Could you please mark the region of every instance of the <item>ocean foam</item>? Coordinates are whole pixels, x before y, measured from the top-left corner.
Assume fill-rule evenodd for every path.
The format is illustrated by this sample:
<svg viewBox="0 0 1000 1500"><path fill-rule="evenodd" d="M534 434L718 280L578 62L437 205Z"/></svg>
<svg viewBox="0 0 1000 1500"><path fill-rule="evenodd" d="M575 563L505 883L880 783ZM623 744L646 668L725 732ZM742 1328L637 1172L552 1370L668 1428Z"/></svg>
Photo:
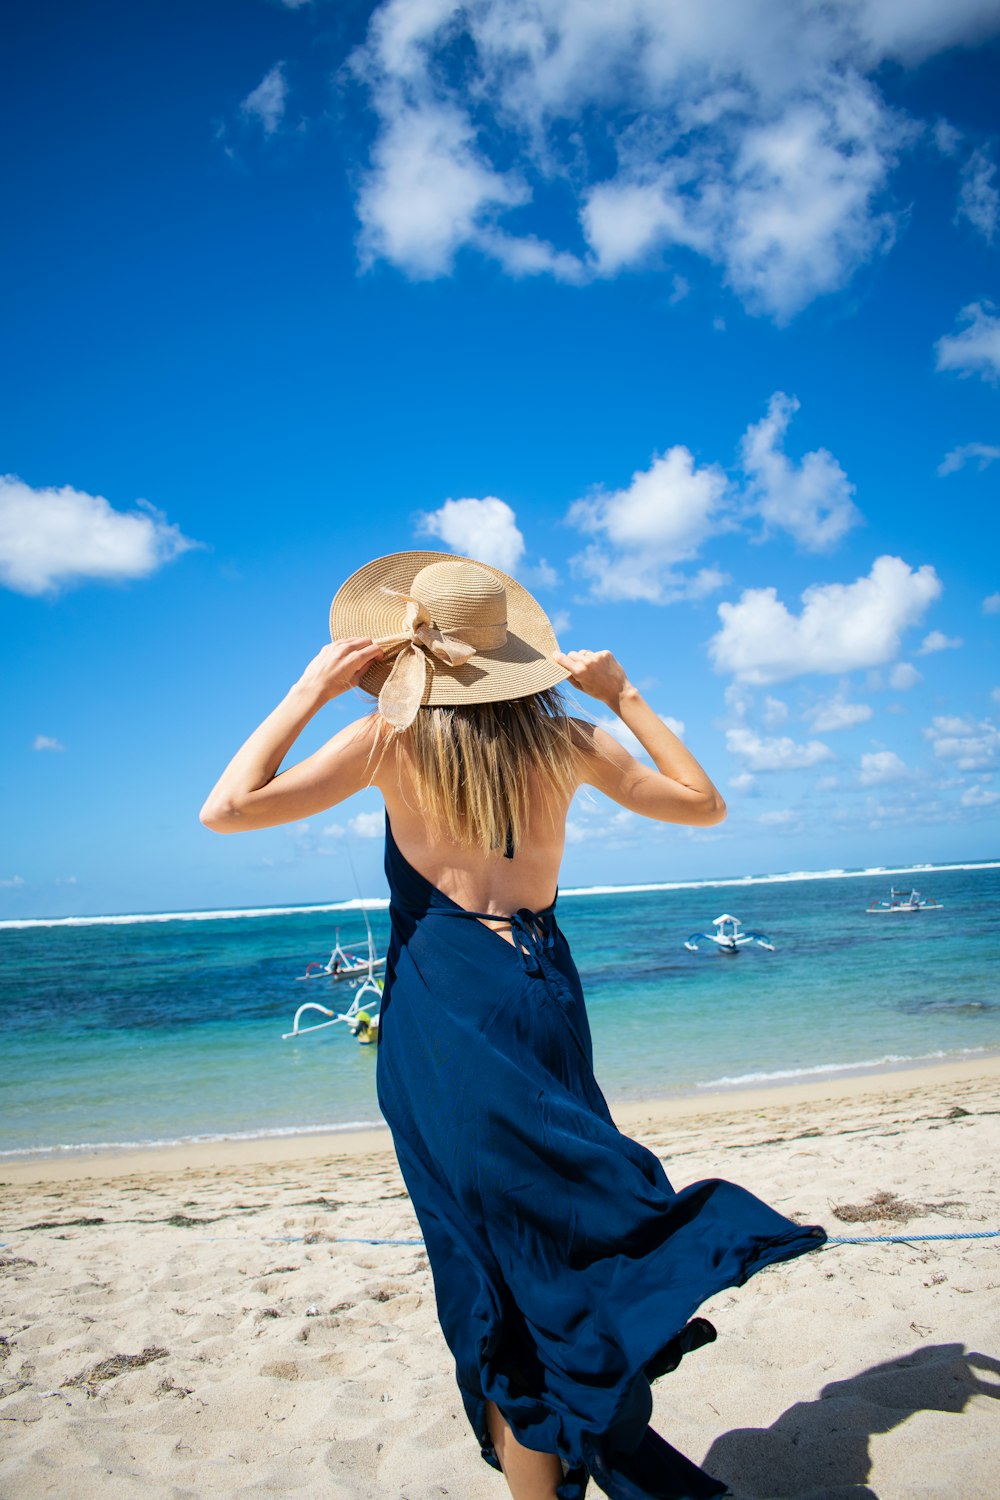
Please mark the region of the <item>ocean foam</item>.
<svg viewBox="0 0 1000 1500"><path fill-rule="evenodd" d="M383 1120L360 1120L336 1124L295 1127L277 1127L269 1129L199 1134L171 1138L104 1142L61 1143L48 1146L25 1147L13 1150L0 1150L0 1158L31 1160L85 1152L108 1153L173 1148L197 1144L206 1144L229 1141L246 1141L356 1132L363 1130L386 1128Z"/></svg>
<svg viewBox="0 0 1000 1500"><path fill-rule="evenodd" d="M987 1048L961 1048L954 1051L937 1051L915 1055L888 1054L882 1057L850 1063L832 1063L799 1068L752 1072L739 1075L725 1076L697 1084L696 1088L703 1090L727 1088L737 1089L763 1084L776 1083L840 1073L862 1073L884 1068L904 1068L912 1064L983 1055Z"/></svg>
<svg viewBox="0 0 1000 1500"><path fill-rule="evenodd" d="M967 863L921 864L894 867L876 866L853 870L836 868L820 871L797 871L684 881L592 886L560 889L560 898L597 896L707 889L740 888L768 884L920 874L1000 869L1000 860ZM388 897L361 897L338 902L312 905L258 908L38 918L10 918L0 920L0 930L44 928L128 925L142 923L199 922L276 917L387 909L390 903Z"/></svg>
<svg viewBox="0 0 1000 1500"><path fill-rule="evenodd" d="M769 884L888 876L916 873L936 873L1000 869L1000 861L932 865L921 864L898 867L869 867L853 870L838 868L821 871L798 871L689 881L646 883L617 886L607 885L578 888L560 889L559 898L721 888L737 888Z"/></svg>
<svg viewBox="0 0 1000 1500"><path fill-rule="evenodd" d="M341 902L314 905L240 909L215 909L202 911L40 918L8 919L0 920L0 929L24 929L58 927L111 926L144 923L195 922L261 918L367 910L386 910L390 903L387 897L352 898Z"/></svg>

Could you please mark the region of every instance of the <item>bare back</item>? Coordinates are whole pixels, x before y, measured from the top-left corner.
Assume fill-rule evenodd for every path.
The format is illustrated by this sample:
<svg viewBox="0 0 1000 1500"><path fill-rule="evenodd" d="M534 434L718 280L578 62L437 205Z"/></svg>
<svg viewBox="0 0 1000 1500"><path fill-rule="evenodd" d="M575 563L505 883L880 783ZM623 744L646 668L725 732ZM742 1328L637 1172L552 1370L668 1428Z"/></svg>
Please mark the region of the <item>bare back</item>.
<svg viewBox="0 0 1000 1500"><path fill-rule="evenodd" d="M384 798L394 838L405 859L430 882L464 909L496 914L501 919L522 908L537 910L547 907L555 896L565 841L565 826L570 797L555 800L548 788L543 796L537 777L529 774L530 819L528 837L509 859L502 849L485 856L481 850L456 844L445 831L430 825L418 805L415 784L404 745L397 741L388 748L374 780Z"/></svg>

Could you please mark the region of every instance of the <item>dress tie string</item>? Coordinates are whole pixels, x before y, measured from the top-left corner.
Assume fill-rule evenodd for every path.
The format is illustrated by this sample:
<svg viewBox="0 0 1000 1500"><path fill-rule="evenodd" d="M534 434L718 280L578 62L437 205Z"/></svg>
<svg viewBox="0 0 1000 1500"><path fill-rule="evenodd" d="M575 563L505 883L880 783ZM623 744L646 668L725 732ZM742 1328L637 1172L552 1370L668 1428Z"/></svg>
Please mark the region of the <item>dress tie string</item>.
<svg viewBox="0 0 1000 1500"><path fill-rule="evenodd" d="M552 906L540 913L527 908L519 909L509 917L511 932L525 972L531 976L540 975L546 978L543 963L544 954L552 948L554 939L554 923L545 920L552 914Z"/></svg>
<svg viewBox="0 0 1000 1500"><path fill-rule="evenodd" d="M522 908L507 916L469 911L463 908L431 907L423 914L429 916L462 917L485 922L500 922L509 926L514 941L513 946L528 977L540 976L548 985L548 976L543 962L545 954L554 946L555 922L547 920L553 915L555 903L540 911Z"/></svg>

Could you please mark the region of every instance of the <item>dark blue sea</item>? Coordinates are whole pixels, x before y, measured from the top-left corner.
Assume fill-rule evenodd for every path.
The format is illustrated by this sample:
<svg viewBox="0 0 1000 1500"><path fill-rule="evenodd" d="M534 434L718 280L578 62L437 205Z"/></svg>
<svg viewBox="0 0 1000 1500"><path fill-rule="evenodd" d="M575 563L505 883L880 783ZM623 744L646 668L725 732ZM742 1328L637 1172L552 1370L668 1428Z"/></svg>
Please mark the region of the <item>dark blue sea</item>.
<svg viewBox="0 0 1000 1500"><path fill-rule="evenodd" d="M558 912L583 978L594 1037L597 1075L609 1099L666 1097L1000 1052L1000 863L972 865L750 877L738 880L561 893ZM304 999L344 1009L351 999L347 985L298 979L310 961L325 961L338 932L343 943L365 943L365 916L357 900L324 907L0 922L0 1153L7 1155L224 1137L275 1136L351 1128L377 1121L374 1047L361 1047L343 1024L292 1040L281 1040ZM683 941L725 911L768 935L776 951L753 948L733 957L685 950ZM892 886L917 886L942 907L914 914L873 916L865 909ZM388 931L386 901L364 903L377 946L383 953Z"/></svg>

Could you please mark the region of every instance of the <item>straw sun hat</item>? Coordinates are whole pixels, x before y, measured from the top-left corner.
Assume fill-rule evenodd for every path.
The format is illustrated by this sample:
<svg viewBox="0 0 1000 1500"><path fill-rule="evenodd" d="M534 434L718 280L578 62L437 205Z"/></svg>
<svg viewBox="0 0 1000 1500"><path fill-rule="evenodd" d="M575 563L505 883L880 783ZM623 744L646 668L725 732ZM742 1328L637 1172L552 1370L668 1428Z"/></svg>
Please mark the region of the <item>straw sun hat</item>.
<svg viewBox="0 0 1000 1500"><path fill-rule="evenodd" d="M331 638L368 637L383 647L384 656L367 668L358 685L378 698L381 715L398 730L410 726L421 704L452 705L503 701L531 695L565 680L570 674L550 659L558 647L552 627L540 605L520 584L500 570L466 558L434 552L409 551L378 558L353 574L337 592L330 611Z"/></svg>

